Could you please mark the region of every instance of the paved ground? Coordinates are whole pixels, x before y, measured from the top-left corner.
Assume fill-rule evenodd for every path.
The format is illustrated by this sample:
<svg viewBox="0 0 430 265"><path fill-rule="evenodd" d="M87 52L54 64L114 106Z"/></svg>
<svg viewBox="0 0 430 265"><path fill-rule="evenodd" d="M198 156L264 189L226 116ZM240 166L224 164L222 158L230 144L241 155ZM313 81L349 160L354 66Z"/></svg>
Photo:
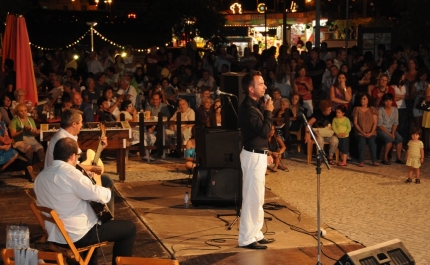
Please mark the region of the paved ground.
<svg viewBox="0 0 430 265"><path fill-rule="evenodd" d="M418 265L430 265L429 248L430 235L427 225L430 221L430 210L428 206L430 199L430 161L425 162L421 169L422 184L404 184L408 168L404 165L393 164L388 166L382 165L375 167L368 164L363 168L358 167L356 162L352 161L347 167L332 166L332 170L328 170L324 167L321 174L321 208L322 222L352 239L369 246L381 243L397 238L401 239L411 253ZM307 165L305 156L299 154L291 156L283 161L289 168L290 172L269 173L266 179L266 186L283 199L296 206L306 214L316 217L316 175L315 164ZM165 179L182 177L186 176L180 159L170 159L160 164L156 161L149 164L130 160L127 166L127 181Z"/></svg>
<svg viewBox="0 0 430 265"><path fill-rule="evenodd" d="M428 205L430 197L430 162L426 161L421 169L422 177L422 184L404 184L407 170L406 166L397 164L375 167L368 165L361 169L353 162L346 167L333 166L331 170L322 169L321 180L321 207L322 221L327 225L351 238L367 246L373 245L397 238L401 239L411 253L418 265L430 265L429 249L428 244L430 240L429 228L425 228L430 221L430 211ZM266 179L266 186L283 199L299 208L302 212L316 217L316 174L315 165L307 165L305 157L299 154L290 157L283 162L289 167L290 172L269 173ZM184 178L186 174L181 159L171 159L159 160L150 163L142 162L137 157L131 157L127 165L127 182L160 180ZM107 161L106 170L116 180L118 175L113 174L115 161ZM18 184L10 188L17 188Z"/></svg>

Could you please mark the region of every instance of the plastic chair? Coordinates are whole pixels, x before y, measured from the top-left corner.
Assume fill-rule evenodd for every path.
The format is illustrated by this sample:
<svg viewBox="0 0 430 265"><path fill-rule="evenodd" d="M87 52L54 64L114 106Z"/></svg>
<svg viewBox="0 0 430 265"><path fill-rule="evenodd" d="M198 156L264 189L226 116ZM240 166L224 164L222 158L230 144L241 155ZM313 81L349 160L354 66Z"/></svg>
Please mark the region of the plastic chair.
<svg viewBox="0 0 430 265"><path fill-rule="evenodd" d="M48 235L45 226L45 221L55 224L65 239L69 247L70 248L64 248L52 243L49 244L50 249L56 252L59 252L66 257L73 259L81 265L87 265L95 249L102 246L106 245L107 242L103 242L92 245L82 248L76 248L76 247L66 231L62 222L55 210L45 207L37 206L35 202L30 203L30 207L35 215L39 223L42 227L45 232L45 239ZM79 254L86 251L88 251L84 258Z"/></svg>
<svg viewBox="0 0 430 265"><path fill-rule="evenodd" d="M117 257L116 260L117 265L179 265L179 264L178 260L166 259L153 258L133 257Z"/></svg>
<svg viewBox="0 0 430 265"><path fill-rule="evenodd" d="M57 264L58 265L65 265L63 256L61 253L53 252L46 252L40 251L39 250L38 255L39 260L43 260L44 261L37 264L53 265ZM5 265L15 265L15 261L13 260L14 256L14 249L4 249L1 251L2 255L3 261Z"/></svg>

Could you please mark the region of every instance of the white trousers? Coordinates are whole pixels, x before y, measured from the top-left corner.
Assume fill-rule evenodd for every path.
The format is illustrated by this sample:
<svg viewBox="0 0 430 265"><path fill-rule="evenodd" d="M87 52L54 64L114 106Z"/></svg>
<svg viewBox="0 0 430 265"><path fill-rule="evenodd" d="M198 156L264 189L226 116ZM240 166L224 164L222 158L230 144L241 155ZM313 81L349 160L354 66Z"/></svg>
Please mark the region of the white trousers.
<svg viewBox="0 0 430 265"><path fill-rule="evenodd" d="M265 189L265 174L267 166L267 155L263 154L253 153L242 149L240 156L241 165L243 176L242 199L243 197L242 203L239 232L239 238L238 240L239 246L245 246L265 238L261 231L264 223L264 212L263 208Z"/></svg>

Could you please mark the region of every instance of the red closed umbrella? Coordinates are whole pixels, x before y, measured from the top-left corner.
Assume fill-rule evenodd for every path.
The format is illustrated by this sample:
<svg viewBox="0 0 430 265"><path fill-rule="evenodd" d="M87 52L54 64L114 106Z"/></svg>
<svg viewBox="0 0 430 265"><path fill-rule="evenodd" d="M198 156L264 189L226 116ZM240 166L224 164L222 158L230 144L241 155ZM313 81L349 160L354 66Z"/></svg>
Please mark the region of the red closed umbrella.
<svg viewBox="0 0 430 265"><path fill-rule="evenodd" d="M4 34L3 43L2 60L3 58L2 66L3 68L4 60L8 58L9 58L15 61L16 51L16 23L17 23L15 15L11 14L8 14L6 21L6 26Z"/></svg>
<svg viewBox="0 0 430 265"><path fill-rule="evenodd" d="M34 73L32 56L28 34L25 20L23 16L16 17L15 15L10 14L7 16L3 47L3 60L9 58L13 60L14 62L16 74L16 88L24 89L27 93L26 100L30 101L34 104L37 104L38 99L36 83Z"/></svg>
<svg viewBox="0 0 430 265"><path fill-rule="evenodd" d="M15 65L16 64L15 71L16 69L16 88L21 88L27 91L26 100L28 100L35 104L38 100L37 90L34 72L32 55L30 45L25 19L22 15L17 18L16 51L17 49Z"/></svg>

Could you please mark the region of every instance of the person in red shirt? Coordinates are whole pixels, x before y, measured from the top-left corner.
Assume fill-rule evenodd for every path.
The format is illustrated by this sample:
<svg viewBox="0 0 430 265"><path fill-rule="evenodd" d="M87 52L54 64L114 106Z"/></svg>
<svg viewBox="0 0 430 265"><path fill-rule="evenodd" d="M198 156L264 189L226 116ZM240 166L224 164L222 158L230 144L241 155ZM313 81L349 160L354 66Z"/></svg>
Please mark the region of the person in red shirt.
<svg viewBox="0 0 430 265"><path fill-rule="evenodd" d="M383 106L382 98L384 94L389 93L393 94L393 98L395 97L395 93L394 89L390 86L388 86L388 82L389 78L387 74L381 74L378 81L378 85L374 87L372 91L371 92L371 97L373 102L373 106L379 107ZM397 107L396 101L393 101L392 106Z"/></svg>

